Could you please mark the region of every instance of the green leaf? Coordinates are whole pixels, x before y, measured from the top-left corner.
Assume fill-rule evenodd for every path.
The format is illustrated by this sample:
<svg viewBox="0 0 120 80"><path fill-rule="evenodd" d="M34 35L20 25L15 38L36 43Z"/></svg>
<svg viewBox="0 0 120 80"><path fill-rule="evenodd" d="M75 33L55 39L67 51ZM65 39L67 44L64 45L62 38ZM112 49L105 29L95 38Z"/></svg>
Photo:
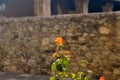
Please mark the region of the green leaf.
<svg viewBox="0 0 120 80"><path fill-rule="evenodd" d="M62 75L63 73L62 72L58 72L58 75Z"/></svg>
<svg viewBox="0 0 120 80"><path fill-rule="evenodd" d="M75 78L76 75L73 73L71 73L72 78Z"/></svg>
<svg viewBox="0 0 120 80"><path fill-rule="evenodd" d="M56 70L56 63L54 62L51 67L52 70Z"/></svg>
<svg viewBox="0 0 120 80"><path fill-rule="evenodd" d="M89 80L89 79L86 75L84 79L85 80Z"/></svg>
<svg viewBox="0 0 120 80"><path fill-rule="evenodd" d="M65 75L63 76L68 77L68 74L66 73L63 74Z"/></svg>
<svg viewBox="0 0 120 80"><path fill-rule="evenodd" d="M55 77L50 77L50 79L48 80L55 80Z"/></svg>
<svg viewBox="0 0 120 80"><path fill-rule="evenodd" d="M62 63L62 59L60 58L56 60L56 64L61 64Z"/></svg>
<svg viewBox="0 0 120 80"><path fill-rule="evenodd" d="M82 72L78 72L78 76L80 80L82 80L83 76L84 73Z"/></svg>
<svg viewBox="0 0 120 80"><path fill-rule="evenodd" d="M64 59L63 64L66 68L67 67L69 66L69 61L66 59Z"/></svg>

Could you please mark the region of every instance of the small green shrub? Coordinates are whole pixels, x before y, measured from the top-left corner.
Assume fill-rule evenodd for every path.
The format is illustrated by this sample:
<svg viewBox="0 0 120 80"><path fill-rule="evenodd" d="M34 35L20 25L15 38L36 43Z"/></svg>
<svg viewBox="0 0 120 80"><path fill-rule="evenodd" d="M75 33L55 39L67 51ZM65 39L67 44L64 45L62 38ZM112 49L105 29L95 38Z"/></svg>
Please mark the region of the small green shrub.
<svg viewBox="0 0 120 80"><path fill-rule="evenodd" d="M63 50L63 38L61 37L57 37L55 41L56 41L57 48L56 52L52 54L52 58L56 58L56 60L52 63L51 68L51 70L55 72L55 75L52 77L50 77L50 80L62 80L66 78L66 80L69 80L68 78L70 78L70 80L84 80L89 80L89 77L83 72L78 72L77 74L73 73L70 69L70 59L71 55L69 51L67 51ZM78 62L81 64L79 65L84 65L85 67L86 63L86 60L82 60ZM92 72L92 71L89 70L89 72L93 73Z"/></svg>

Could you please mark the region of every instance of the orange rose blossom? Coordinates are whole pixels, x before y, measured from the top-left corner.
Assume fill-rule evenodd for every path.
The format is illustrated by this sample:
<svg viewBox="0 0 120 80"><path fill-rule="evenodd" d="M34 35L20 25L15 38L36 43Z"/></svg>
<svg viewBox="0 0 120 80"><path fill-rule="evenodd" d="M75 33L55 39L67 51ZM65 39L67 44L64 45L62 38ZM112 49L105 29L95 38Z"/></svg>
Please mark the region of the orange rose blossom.
<svg viewBox="0 0 120 80"><path fill-rule="evenodd" d="M55 40L57 45L60 46L63 44L63 38L61 37L57 37Z"/></svg>
<svg viewBox="0 0 120 80"><path fill-rule="evenodd" d="M105 78L101 76L99 80L105 80Z"/></svg>

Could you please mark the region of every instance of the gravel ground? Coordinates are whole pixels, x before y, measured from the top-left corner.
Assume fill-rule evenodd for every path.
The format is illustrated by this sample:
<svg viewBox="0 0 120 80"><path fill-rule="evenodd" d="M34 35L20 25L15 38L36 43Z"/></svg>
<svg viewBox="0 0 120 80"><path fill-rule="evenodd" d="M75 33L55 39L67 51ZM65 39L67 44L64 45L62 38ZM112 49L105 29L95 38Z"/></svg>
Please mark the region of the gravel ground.
<svg viewBox="0 0 120 80"><path fill-rule="evenodd" d="M12 73L0 72L0 80L49 80L49 77L51 76L45 75L36 75L22 74L16 74Z"/></svg>

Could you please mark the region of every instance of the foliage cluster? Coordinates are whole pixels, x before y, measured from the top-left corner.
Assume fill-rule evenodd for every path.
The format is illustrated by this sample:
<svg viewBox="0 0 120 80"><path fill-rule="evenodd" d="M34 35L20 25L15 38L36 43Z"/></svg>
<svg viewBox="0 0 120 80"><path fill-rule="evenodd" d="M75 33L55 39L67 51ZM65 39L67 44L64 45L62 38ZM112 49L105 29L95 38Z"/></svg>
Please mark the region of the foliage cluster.
<svg viewBox="0 0 120 80"><path fill-rule="evenodd" d="M68 51L63 50L63 38L61 37L57 37L55 41L56 41L57 48L56 52L52 54L52 58L56 58L56 59L51 66L52 71L56 72L54 73L56 74L52 77L50 77L50 80L66 80L64 79L68 80L70 79L71 80L89 80L89 77L83 72L78 72L77 74L73 73L70 69L70 63L71 53ZM84 65L84 62L87 62L84 60L80 60L82 61L79 61L81 65ZM90 74L91 73L93 72L89 70Z"/></svg>

